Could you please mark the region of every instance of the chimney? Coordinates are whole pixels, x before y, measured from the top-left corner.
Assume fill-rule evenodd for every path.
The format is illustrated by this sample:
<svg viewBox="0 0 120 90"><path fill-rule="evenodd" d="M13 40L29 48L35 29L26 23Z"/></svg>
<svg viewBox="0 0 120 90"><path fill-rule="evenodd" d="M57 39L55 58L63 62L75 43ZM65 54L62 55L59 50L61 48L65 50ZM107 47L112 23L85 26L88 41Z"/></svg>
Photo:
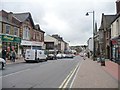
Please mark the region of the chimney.
<svg viewBox="0 0 120 90"><path fill-rule="evenodd" d="M117 0L116 3L116 8L117 14L120 13L120 0Z"/></svg>

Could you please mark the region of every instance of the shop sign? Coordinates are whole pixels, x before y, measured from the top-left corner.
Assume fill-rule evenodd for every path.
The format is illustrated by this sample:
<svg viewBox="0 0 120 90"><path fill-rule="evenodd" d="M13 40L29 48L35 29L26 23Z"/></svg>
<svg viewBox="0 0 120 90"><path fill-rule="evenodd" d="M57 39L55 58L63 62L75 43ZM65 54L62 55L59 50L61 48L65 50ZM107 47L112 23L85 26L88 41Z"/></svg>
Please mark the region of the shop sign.
<svg viewBox="0 0 120 90"><path fill-rule="evenodd" d="M114 45L118 43L117 42L116 40L112 40L112 44Z"/></svg>
<svg viewBox="0 0 120 90"><path fill-rule="evenodd" d="M18 37L14 37L14 42L21 43L21 38Z"/></svg>
<svg viewBox="0 0 120 90"><path fill-rule="evenodd" d="M7 42L13 42L14 41L14 37L5 35L2 35L2 41Z"/></svg>
<svg viewBox="0 0 120 90"><path fill-rule="evenodd" d="M6 35L2 35L2 41L5 42L12 42L21 43L21 38L17 37L10 36Z"/></svg>

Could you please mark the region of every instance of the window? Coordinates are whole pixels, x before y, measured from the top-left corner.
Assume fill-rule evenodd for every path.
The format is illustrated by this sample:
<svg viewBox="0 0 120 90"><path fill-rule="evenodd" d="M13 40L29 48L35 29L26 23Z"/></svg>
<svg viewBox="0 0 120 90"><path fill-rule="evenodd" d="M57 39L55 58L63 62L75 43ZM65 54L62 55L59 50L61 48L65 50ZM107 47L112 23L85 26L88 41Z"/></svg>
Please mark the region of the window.
<svg viewBox="0 0 120 90"><path fill-rule="evenodd" d="M6 34L10 34L10 26L8 25L6 25Z"/></svg>
<svg viewBox="0 0 120 90"><path fill-rule="evenodd" d="M33 38L35 41L35 32L34 30Z"/></svg>
<svg viewBox="0 0 120 90"><path fill-rule="evenodd" d="M29 34L30 28L28 27L24 27L23 32L23 39L29 40L30 38L30 32Z"/></svg>
<svg viewBox="0 0 120 90"><path fill-rule="evenodd" d="M120 33L120 25L119 27L120 23L119 25L119 20L117 20L117 26L118 36Z"/></svg>
<svg viewBox="0 0 120 90"><path fill-rule="evenodd" d="M18 28L16 27L14 27L14 35L17 35L18 37Z"/></svg>
<svg viewBox="0 0 120 90"><path fill-rule="evenodd" d="M0 21L0 33L2 33L2 23Z"/></svg>

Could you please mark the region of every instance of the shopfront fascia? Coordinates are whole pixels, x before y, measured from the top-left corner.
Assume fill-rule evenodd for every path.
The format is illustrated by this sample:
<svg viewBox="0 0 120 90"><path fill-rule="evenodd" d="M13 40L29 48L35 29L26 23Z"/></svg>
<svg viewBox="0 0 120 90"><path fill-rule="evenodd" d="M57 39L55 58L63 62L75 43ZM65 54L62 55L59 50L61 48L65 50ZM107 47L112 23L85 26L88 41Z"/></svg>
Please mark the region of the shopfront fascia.
<svg viewBox="0 0 120 90"><path fill-rule="evenodd" d="M22 40L21 43L21 47L22 45L24 49L42 49L44 42L40 42L32 41Z"/></svg>
<svg viewBox="0 0 120 90"><path fill-rule="evenodd" d="M112 45L112 57L113 61L120 61L120 37L116 37L111 39Z"/></svg>

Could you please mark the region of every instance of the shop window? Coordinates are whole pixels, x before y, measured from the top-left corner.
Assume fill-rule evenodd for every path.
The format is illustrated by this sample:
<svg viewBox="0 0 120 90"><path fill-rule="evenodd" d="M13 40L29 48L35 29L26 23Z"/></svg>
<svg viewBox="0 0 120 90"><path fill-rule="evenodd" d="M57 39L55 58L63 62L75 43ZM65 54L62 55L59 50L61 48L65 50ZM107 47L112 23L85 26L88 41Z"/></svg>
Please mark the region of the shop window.
<svg viewBox="0 0 120 90"><path fill-rule="evenodd" d="M8 25L6 25L6 34L10 34L10 26Z"/></svg>

